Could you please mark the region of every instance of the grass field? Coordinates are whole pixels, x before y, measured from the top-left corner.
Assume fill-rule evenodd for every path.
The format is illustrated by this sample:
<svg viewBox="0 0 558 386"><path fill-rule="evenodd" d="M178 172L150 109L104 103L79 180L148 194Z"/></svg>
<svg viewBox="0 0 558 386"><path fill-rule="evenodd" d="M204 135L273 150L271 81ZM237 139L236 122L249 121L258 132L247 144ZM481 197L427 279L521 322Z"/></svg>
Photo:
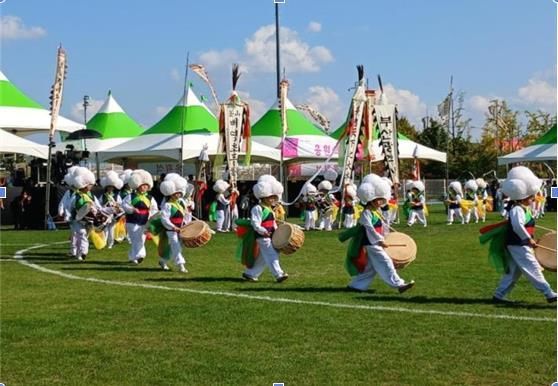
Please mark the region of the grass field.
<svg viewBox="0 0 558 386"><path fill-rule="evenodd" d="M403 279L415 279L417 286L402 296L376 278L369 293L361 294L345 292L349 278L342 267L346 245L337 242L337 232L307 232L305 246L294 255L281 257L281 264L291 278L277 285L267 271L256 284L240 281L242 266L233 259L236 242L234 234L217 234L205 248L185 250L189 274L159 270L154 246L148 243L148 258L140 267L127 264L127 244L117 245L113 250L93 251L83 264L66 258L68 231L1 231L0 295L1 305L1 356L0 381L8 385L185 385L271 385L274 381L291 385L322 384L333 385L548 385L556 380L556 306L549 304L523 277L509 297L519 303L512 306L494 306L490 299L500 277L488 264L486 249L478 244L478 224L446 226L442 207L433 207L428 228L396 226L413 237L418 245L418 260L400 272ZM556 229L555 212L537 223ZM556 273L545 272L547 279L556 287ZM491 215L489 221L497 221L497 215Z"/></svg>

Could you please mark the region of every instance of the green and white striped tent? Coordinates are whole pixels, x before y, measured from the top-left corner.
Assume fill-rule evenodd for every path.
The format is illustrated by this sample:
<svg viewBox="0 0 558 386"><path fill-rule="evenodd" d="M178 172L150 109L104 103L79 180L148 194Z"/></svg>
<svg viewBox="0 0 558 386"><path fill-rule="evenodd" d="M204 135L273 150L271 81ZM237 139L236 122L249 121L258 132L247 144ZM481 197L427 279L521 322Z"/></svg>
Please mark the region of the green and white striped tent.
<svg viewBox="0 0 558 386"><path fill-rule="evenodd" d="M555 124L548 131L531 145L522 149L498 158L498 164L500 165L523 162L532 162L557 161L557 125Z"/></svg>
<svg viewBox="0 0 558 386"><path fill-rule="evenodd" d="M46 110L38 103L26 95L7 79L4 74L0 71L0 128L10 132L19 136L24 136L35 133L48 132L50 128L50 111ZM57 130L69 133L83 128L83 125L63 117L59 115L57 123Z"/></svg>
<svg viewBox="0 0 558 386"><path fill-rule="evenodd" d="M287 99L286 102L288 130L286 134L283 150L284 158L292 162L310 160L323 159L327 159L334 149L336 141L330 137L312 123ZM282 127L279 106L277 101L252 127L252 136L253 140L263 144L277 149L281 148ZM332 158L336 159L337 150Z"/></svg>
<svg viewBox="0 0 558 386"><path fill-rule="evenodd" d="M447 159L446 153L431 148L414 141L402 134L398 132L398 142L399 158L402 159L414 159L412 158L433 160L445 163ZM378 129L376 130L375 139L372 145L372 149L374 153L375 160L379 161L383 159L382 149L380 145ZM336 140L338 140L345 129L345 123L329 135Z"/></svg>
<svg viewBox="0 0 558 386"><path fill-rule="evenodd" d="M204 145L208 145L208 155L216 155L219 138L218 131L218 122L215 116L196 95L190 87L186 99L184 94L175 106L159 121L139 136L135 138L100 153L100 158L105 161L123 159L131 159L143 161L180 160L180 153L182 148L182 160L197 158ZM252 156L253 160L264 159L279 159L278 151L256 144L252 148ZM184 135L184 140L182 140L182 131Z"/></svg>
<svg viewBox="0 0 558 386"><path fill-rule="evenodd" d="M93 117L87 122L86 127L101 134L101 138L97 139L86 139L85 144L89 152L100 152L118 145L138 136L145 130L125 112L115 99L109 89L107 97L102 105ZM58 145L57 148L65 147L68 144L73 144L76 149L82 149L84 142L80 140L81 141L66 141Z"/></svg>

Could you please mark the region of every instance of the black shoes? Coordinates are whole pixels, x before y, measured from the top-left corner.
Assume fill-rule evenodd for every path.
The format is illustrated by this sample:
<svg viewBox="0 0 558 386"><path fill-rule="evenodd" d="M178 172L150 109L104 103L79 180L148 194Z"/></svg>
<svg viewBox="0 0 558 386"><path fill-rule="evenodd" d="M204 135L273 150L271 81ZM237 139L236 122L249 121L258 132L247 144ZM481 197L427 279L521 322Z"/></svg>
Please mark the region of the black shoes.
<svg viewBox="0 0 558 386"><path fill-rule="evenodd" d="M512 301L511 301L499 298L495 296L493 296L492 301L495 304L511 305L516 304Z"/></svg>
<svg viewBox="0 0 558 386"><path fill-rule="evenodd" d="M398 288L399 293L401 294L405 292L414 287L415 283L414 280L411 280L411 281L399 287Z"/></svg>

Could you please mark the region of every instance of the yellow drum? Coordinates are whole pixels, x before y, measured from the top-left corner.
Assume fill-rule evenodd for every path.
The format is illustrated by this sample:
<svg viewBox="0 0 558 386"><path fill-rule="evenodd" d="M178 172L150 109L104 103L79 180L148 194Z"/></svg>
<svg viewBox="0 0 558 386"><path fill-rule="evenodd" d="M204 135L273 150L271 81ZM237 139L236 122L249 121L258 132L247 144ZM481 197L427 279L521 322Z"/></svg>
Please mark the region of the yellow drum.
<svg viewBox="0 0 558 386"><path fill-rule="evenodd" d="M536 258L542 267L549 271L556 272L557 270L557 253L556 249L557 237L557 232L552 232L546 234L542 236L538 242L539 247L534 249Z"/></svg>
<svg viewBox="0 0 558 386"><path fill-rule="evenodd" d="M416 244L412 238L406 234L399 232L393 232L386 235L385 242L388 246L385 250L388 255L392 260L396 269L402 269L406 267L415 260L417 252L417 248Z"/></svg>
<svg viewBox="0 0 558 386"><path fill-rule="evenodd" d="M283 253L287 255L291 254L297 251L304 243L305 237L304 233L300 228L295 225L288 223L283 223L277 228L273 234L272 239L272 244L275 249L279 250Z"/></svg>
<svg viewBox="0 0 558 386"><path fill-rule="evenodd" d="M210 228L205 222L201 221L193 221L181 229L179 236L184 246L188 248L195 248L200 247L206 245L210 241L212 236Z"/></svg>

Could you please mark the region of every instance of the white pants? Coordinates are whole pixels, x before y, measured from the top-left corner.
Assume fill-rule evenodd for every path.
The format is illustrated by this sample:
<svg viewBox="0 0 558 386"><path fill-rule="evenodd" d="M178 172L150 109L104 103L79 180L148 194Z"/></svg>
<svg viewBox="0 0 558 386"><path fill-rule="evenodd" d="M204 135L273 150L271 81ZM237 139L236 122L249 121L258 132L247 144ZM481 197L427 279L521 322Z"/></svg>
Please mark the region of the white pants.
<svg viewBox="0 0 558 386"><path fill-rule="evenodd" d="M175 265L179 266L185 264L185 260L182 254L182 246L179 238L179 234L174 231L166 231L171 252L170 257Z"/></svg>
<svg viewBox="0 0 558 386"><path fill-rule="evenodd" d="M76 235L73 230L72 227L72 223L73 222L69 221L70 231L70 249L69 253L73 256L77 257L77 240Z"/></svg>
<svg viewBox="0 0 558 386"><path fill-rule="evenodd" d="M305 213L305 230L315 229L315 223L314 212L316 211L310 211L306 210Z"/></svg>
<svg viewBox="0 0 558 386"><path fill-rule="evenodd" d="M107 242L107 247L110 248L114 245L114 240L115 242L114 235L114 230L116 223L117 222L112 222L105 227L105 231Z"/></svg>
<svg viewBox="0 0 558 386"><path fill-rule="evenodd" d="M352 228L354 225L354 214L345 214L344 223L344 227L347 228Z"/></svg>
<svg viewBox="0 0 558 386"><path fill-rule="evenodd" d="M427 223L426 218L424 213L424 209L411 209L410 211L410 215L408 221L408 225L412 226L416 221L418 219L419 222L425 226L427 225Z"/></svg>
<svg viewBox="0 0 558 386"><path fill-rule="evenodd" d="M390 212L389 210L385 211L382 210L382 216L384 217L385 221L388 226L391 225L391 221Z"/></svg>
<svg viewBox="0 0 558 386"><path fill-rule="evenodd" d="M216 227L217 231L221 231L228 230L228 227L226 223L226 218L225 211L223 210L217 210L216 213Z"/></svg>
<svg viewBox="0 0 558 386"><path fill-rule="evenodd" d="M461 208L456 208L452 209L448 209L448 220L447 218L448 224L452 224L454 220L454 217L458 217L461 221L462 225L464 223L464 219L462 213Z"/></svg>
<svg viewBox="0 0 558 386"><path fill-rule="evenodd" d="M279 253L272 245L271 238L257 238L256 241L259 247L259 253L252 268L247 268L244 273L250 277L257 278L262 274L266 266L269 268L274 278L276 279L284 275L284 272L281 268L279 262Z"/></svg>
<svg viewBox="0 0 558 386"><path fill-rule="evenodd" d="M322 222L320 225L320 229L324 229L327 231L331 231L332 229L332 224L333 222L332 215L330 214L326 216L322 216Z"/></svg>
<svg viewBox="0 0 558 386"><path fill-rule="evenodd" d="M484 204L482 205L483 211L483 215L484 216L480 217L478 212L478 208L477 211L477 216L479 216L479 218L483 222L487 221L486 220L486 204Z"/></svg>
<svg viewBox="0 0 558 386"><path fill-rule="evenodd" d="M231 209L230 214L230 228L234 231L236 230L237 226L235 222L239 217L238 208L238 207L239 206L235 205L234 209Z"/></svg>
<svg viewBox="0 0 558 386"><path fill-rule="evenodd" d="M131 243L131 247L129 251L128 256L129 261L133 261L141 258L145 258L146 256L145 242L146 238L144 231L145 231L145 225L141 225L130 223L126 223L127 233Z"/></svg>
<svg viewBox="0 0 558 386"><path fill-rule="evenodd" d="M512 258L508 260L508 272L502 278L494 294L495 297L502 299L512 290L523 272L526 277L537 290L544 294L546 298L554 297L556 294L544 277L540 266L533 253L533 249L527 246L509 245L506 247L510 253Z"/></svg>
<svg viewBox="0 0 558 386"><path fill-rule="evenodd" d="M88 233L86 227L76 221L70 221L70 228L72 232L72 237L71 242L72 240L73 245L71 249L74 256L78 256L87 255L89 250L89 246Z"/></svg>
<svg viewBox="0 0 558 386"><path fill-rule="evenodd" d="M394 288L398 288L406 283L399 276L390 257L386 253L382 246L374 245L371 246L366 246L368 261L365 271L355 276L354 276L349 286L356 289L363 291L367 290L377 273L385 283Z"/></svg>

